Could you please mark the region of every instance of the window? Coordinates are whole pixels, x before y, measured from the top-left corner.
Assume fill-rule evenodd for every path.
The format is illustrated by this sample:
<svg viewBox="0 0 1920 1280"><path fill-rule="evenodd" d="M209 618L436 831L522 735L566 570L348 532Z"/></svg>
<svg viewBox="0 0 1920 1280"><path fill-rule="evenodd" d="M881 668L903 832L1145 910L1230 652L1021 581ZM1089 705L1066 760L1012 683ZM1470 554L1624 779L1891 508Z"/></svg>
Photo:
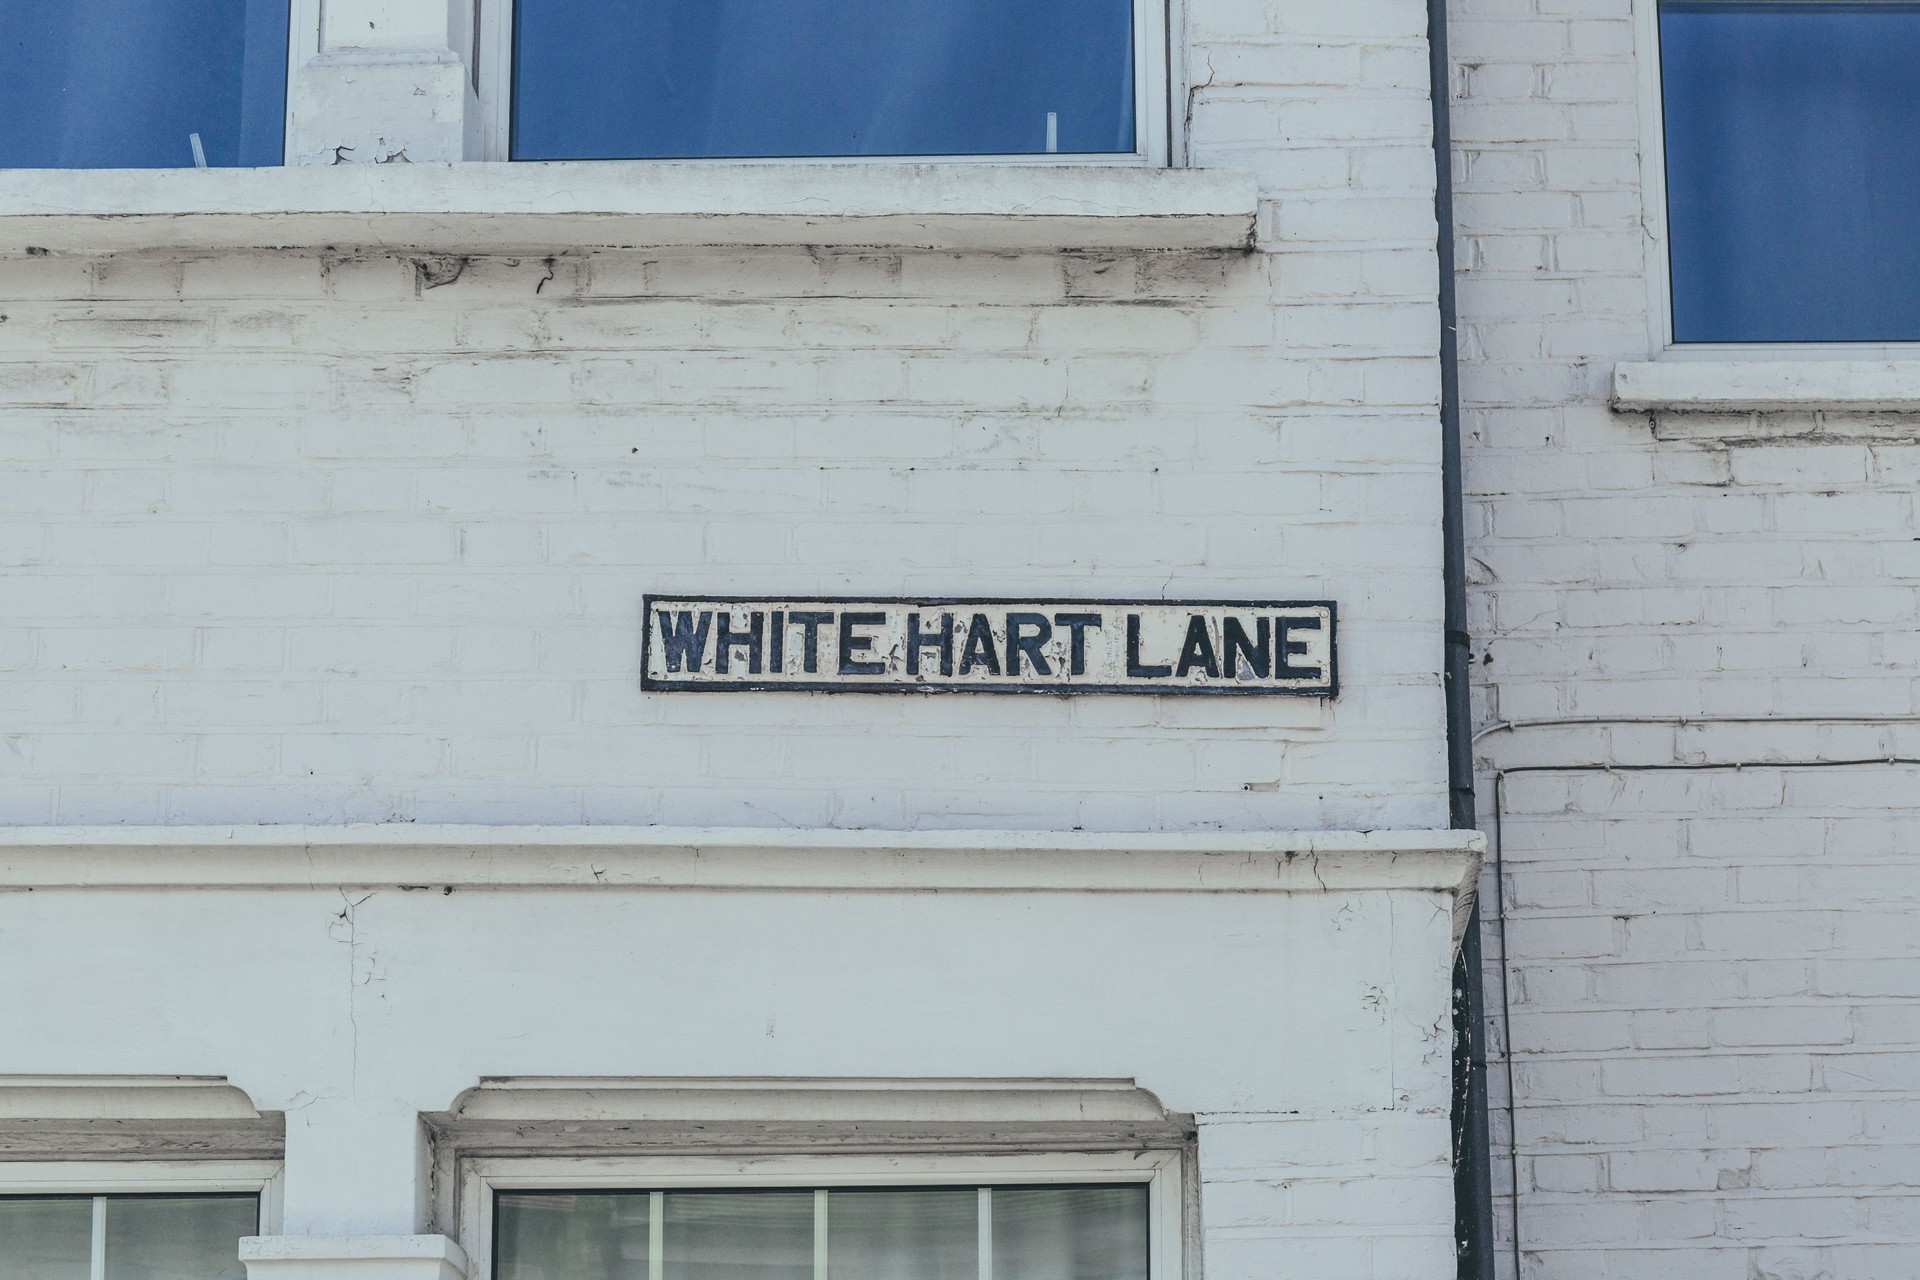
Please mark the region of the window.
<svg viewBox="0 0 1920 1280"><path fill-rule="evenodd" d="M245 1268L238 1260L238 1240L259 1233L260 1197L256 1194L172 1194L164 1195L0 1195L0 1275L12 1280L245 1280Z"/></svg>
<svg viewBox="0 0 1920 1280"><path fill-rule="evenodd" d="M495 1280L848 1280L1147 1280L1149 1267L1148 1189L1144 1183L1073 1186L930 1187L583 1192L505 1191L496 1196Z"/></svg>
<svg viewBox="0 0 1920 1280"><path fill-rule="evenodd" d="M1920 4L1894 0L1659 0L1658 15L1673 339L1677 343L1920 342Z"/></svg>
<svg viewBox="0 0 1920 1280"><path fill-rule="evenodd" d="M857 157L1056 156L1163 158L1166 104L1164 10L1149 0L530 0L490 0L484 20L511 24L511 39L482 40L512 62L510 76L481 76L481 85L509 83L507 155L515 160Z"/></svg>
<svg viewBox="0 0 1920 1280"><path fill-rule="evenodd" d="M590 1157L460 1157L459 1232L477 1280L1181 1280L1184 1236L1181 1151L1133 1151L1109 1153Z"/></svg>
<svg viewBox="0 0 1920 1280"><path fill-rule="evenodd" d="M283 156L289 15L286 0L0 0L0 143L0 167L87 168L278 166Z"/></svg>

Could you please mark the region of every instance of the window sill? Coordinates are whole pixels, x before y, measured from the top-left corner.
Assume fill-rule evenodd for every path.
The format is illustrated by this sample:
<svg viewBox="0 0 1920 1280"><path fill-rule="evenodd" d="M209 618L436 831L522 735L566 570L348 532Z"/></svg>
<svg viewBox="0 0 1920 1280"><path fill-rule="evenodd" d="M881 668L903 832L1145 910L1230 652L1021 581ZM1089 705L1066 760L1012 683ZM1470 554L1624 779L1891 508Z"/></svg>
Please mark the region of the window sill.
<svg viewBox="0 0 1920 1280"><path fill-rule="evenodd" d="M1620 362L1614 369L1612 405L1618 411L1719 414L1766 412L1815 412L1920 413L1920 360L1880 361L1834 360L1768 360L1712 361L1677 360L1653 362Z"/></svg>
<svg viewBox="0 0 1920 1280"><path fill-rule="evenodd" d="M585 248L782 245L889 247L953 250L1144 249L1246 249L1252 241L1256 202L1255 179L1239 171L998 164L557 162L553 163L295 167L237 170L0 170L0 250L81 253L157 249L204 250L341 245L485 252L544 252Z"/></svg>

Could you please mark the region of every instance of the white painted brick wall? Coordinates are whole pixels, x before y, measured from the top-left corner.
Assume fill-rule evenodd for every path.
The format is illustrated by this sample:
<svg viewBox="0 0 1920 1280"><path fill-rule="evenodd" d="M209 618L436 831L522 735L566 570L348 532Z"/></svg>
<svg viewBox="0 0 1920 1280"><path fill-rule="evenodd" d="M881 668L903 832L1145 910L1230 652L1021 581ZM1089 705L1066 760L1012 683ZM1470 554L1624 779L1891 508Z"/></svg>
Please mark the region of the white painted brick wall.
<svg viewBox="0 0 1920 1280"><path fill-rule="evenodd" d="M1599 717L1608 725L1495 733L1483 742L1483 825L1494 824L1492 770L1547 769L1506 775L1502 813L1523 1275L1532 1280L1860 1280L1920 1275L1920 1226L1908 1191L1920 1167L1920 975L1915 958L1917 770L1904 766L1605 773L1559 766L1851 760L1920 755L1916 730L1834 723L1833 717L1911 717L1916 711L1916 435L1910 422L1828 418L1810 441L1811 422L1617 417L1604 406L1613 362L1648 357L1640 171L1639 74L1630 0L1453 0L1454 126L1470 537L1479 721ZM1489 966L1498 1191L1510 1176L1497 966ZM1673 717L1811 717L1815 723L1635 725ZM1502 1203L1503 1256L1513 1219Z"/></svg>
<svg viewBox="0 0 1920 1280"><path fill-rule="evenodd" d="M1444 1115L1435 1112L1363 1122L1333 1115L1204 1117L1201 1124L1202 1217L1206 1225L1208 1276L1247 1280L1275 1276L1428 1276L1446 1265L1451 1240L1431 1226L1410 1229L1409 1223L1445 1224L1452 1214L1451 1183L1440 1178L1432 1153L1446 1142Z"/></svg>
<svg viewBox="0 0 1920 1280"><path fill-rule="evenodd" d="M1434 269L1423 9L1411 0L1279 7L1211 0L1193 6L1192 160L1255 169L1264 185L1259 252L1221 255L970 254L696 250L459 261L332 252L0 258L0 501L12 736L0 820L17 823L411 820L1223 828L1442 826ZM1344 692L1338 702L641 696L637 686L638 598L642 592L1330 596L1341 604Z"/></svg>

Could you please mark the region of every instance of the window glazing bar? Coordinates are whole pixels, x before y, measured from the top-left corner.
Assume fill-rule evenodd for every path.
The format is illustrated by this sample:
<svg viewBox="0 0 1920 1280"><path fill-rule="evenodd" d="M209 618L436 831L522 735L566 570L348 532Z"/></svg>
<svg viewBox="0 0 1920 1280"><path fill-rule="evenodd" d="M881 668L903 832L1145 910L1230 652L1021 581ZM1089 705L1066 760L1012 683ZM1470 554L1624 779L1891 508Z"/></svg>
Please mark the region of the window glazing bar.
<svg viewBox="0 0 1920 1280"><path fill-rule="evenodd" d="M977 1227L978 1249L978 1280L993 1280L993 1234L992 1211L992 1187L981 1187L978 1191L978 1223Z"/></svg>
<svg viewBox="0 0 1920 1280"><path fill-rule="evenodd" d="M97 1195L92 1201L90 1260L90 1280L106 1280L106 1227L107 1197Z"/></svg>
<svg viewBox="0 0 1920 1280"><path fill-rule="evenodd" d="M648 1274L649 1280L664 1280L664 1208L665 1192L653 1191L649 1195Z"/></svg>
<svg viewBox="0 0 1920 1280"><path fill-rule="evenodd" d="M814 1195L813 1280L828 1280L829 1254L828 1232L829 1226L828 1190L815 1190Z"/></svg>

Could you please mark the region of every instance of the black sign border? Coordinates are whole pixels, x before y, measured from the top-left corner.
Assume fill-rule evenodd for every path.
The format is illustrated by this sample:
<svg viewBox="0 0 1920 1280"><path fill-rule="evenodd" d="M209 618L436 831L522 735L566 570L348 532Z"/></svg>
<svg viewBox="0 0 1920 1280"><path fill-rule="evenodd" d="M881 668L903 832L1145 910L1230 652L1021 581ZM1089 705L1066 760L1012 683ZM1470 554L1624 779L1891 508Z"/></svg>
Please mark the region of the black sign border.
<svg viewBox="0 0 1920 1280"><path fill-rule="evenodd" d="M1083 694L1115 694L1145 696L1337 697L1339 692L1338 605L1332 600L1114 599L1049 598L1040 596L996 597L811 596L805 595L730 596L645 593L642 597L641 689L650 692L789 692L843 694L899 694L1012 693L1067 697ZM1196 686L1154 687L1144 683L1050 686L1027 684L933 684L904 681L854 684L816 681L806 682L753 680L721 682L691 682L651 676L652 610L655 601L702 601L729 606L800 602L840 605L868 603L891 606L995 606L1046 602L1072 606L1274 609L1326 609L1329 617L1329 658L1325 683L1299 688L1265 688Z"/></svg>

